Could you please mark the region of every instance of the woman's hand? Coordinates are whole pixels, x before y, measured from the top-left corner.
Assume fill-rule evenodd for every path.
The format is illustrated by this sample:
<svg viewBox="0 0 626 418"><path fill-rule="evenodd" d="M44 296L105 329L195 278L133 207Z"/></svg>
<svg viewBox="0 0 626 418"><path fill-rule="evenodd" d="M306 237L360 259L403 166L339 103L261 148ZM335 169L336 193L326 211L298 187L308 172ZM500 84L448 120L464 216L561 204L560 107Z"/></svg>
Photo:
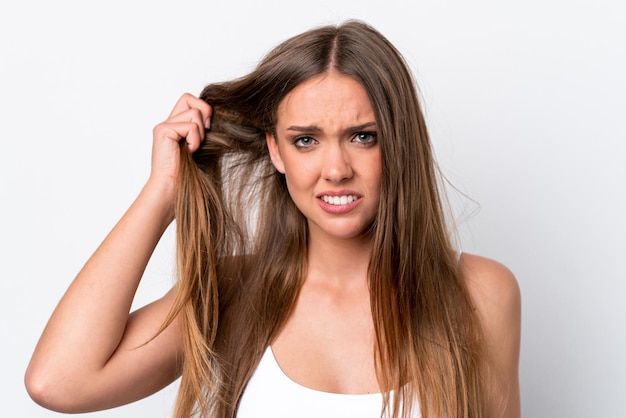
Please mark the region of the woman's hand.
<svg viewBox="0 0 626 418"><path fill-rule="evenodd" d="M167 119L154 127L153 134L152 167L150 181L164 182L174 194L176 181L178 176L180 156L180 141L184 140L189 151L193 153L199 148L204 139L205 129L209 129L212 110L211 106L202 100L186 92L178 101Z"/></svg>

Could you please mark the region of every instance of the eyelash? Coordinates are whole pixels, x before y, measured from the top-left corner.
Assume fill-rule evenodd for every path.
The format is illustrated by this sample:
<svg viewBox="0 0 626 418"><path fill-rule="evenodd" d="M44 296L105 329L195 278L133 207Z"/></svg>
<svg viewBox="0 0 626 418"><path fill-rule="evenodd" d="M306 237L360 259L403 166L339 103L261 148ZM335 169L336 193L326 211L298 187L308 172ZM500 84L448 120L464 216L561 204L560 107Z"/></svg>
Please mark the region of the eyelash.
<svg viewBox="0 0 626 418"><path fill-rule="evenodd" d="M303 136L295 137L292 141L293 145L297 148L307 148L311 146L315 141L315 139L310 136ZM304 140L311 140L311 144L307 145L301 144L303 143L300 142Z"/></svg>
<svg viewBox="0 0 626 418"><path fill-rule="evenodd" d="M377 132L358 132L352 137L352 141L366 146L372 145L377 143ZM296 148L305 149L311 147L316 141L312 136L304 135L293 138L292 143ZM365 142L358 141L358 137L368 136L368 140ZM307 145L302 143L303 140L309 140L312 142Z"/></svg>
<svg viewBox="0 0 626 418"><path fill-rule="evenodd" d="M358 142L364 145L372 145L376 143L377 143L377 133L375 132L358 132L354 137L355 140L359 137L363 136L367 136L371 138L371 139L366 142Z"/></svg>

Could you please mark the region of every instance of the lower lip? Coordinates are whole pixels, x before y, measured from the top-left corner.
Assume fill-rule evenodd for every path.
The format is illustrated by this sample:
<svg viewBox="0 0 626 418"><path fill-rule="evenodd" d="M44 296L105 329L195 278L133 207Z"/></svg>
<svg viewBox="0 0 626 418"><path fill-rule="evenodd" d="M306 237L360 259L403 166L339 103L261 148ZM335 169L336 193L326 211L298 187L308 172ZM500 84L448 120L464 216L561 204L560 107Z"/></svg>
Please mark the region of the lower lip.
<svg viewBox="0 0 626 418"><path fill-rule="evenodd" d="M345 214L353 211L356 207L360 205L362 198L357 199L344 205L335 205L324 202L322 199L317 199L320 206L325 212L333 214Z"/></svg>

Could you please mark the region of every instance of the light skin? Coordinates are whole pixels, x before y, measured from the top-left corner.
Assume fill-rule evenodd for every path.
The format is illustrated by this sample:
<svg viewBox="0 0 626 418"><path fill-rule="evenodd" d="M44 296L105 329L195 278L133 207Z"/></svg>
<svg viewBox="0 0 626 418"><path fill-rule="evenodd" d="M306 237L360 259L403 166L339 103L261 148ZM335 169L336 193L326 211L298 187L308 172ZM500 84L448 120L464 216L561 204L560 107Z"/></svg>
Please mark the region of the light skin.
<svg viewBox="0 0 626 418"><path fill-rule="evenodd" d="M308 248L309 270L294 311L271 346L279 365L287 375L302 385L323 391L341 393L366 393L379 392L373 361L373 325L369 305L369 292L367 286L367 269L372 240L364 234L376 215L379 198L381 167L380 148L376 134L376 120L366 92L359 83L347 77L330 73L306 81L291 92L279 106L276 137L268 135L267 142L273 162L278 171L285 174L288 187L294 202L307 218L309 227ZM322 199L330 195L358 197L355 201L330 207Z"/></svg>
<svg viewBox="0 0 626 418"><path fill-rule="evenodd" d="M283 371L296 382L318 390L341 393L379 393L373 366L372 325L367 284L367 268L371 251L371 240L363 233L376 215L381 171L380 155L374 115L366 93L353 79L330 73L307 81L293 90L279 106L276 136L267 134L267 142L275 168L285 174L293 200L307 218L310 230L307 275L294 311L272 344L272 349ZM210 123L211 109L205 102L186 93L178 102L167 120L155 127L151 175L136 200L82 269L56 308L37 345L26 374L27 390L37 402L49 408L65 412L83 412L117 406L150 395L174 380L182 350L180 325L177 319L155 339L144 345L156 332L172 306L176 288L157 301L129 315L132 300L149 258L164 230L172 222L179 156L179 141L185 137L191 151L197 150ZM494 261L463 253L460 265L485 329L486 343L492 358L500 397L507 400L504 408L493 403L491 417L519 417L518 365L520 324L520 300L517 282L508 270ZM340 196L347 196L343 205Z"/></svg>
<svg viewBox="0 0 626 418"><path fill-rule="evenodd" d="M380 147L378 143L375 116L366 93L359 83L347 77L331 73L315 77L297 86L281 103L278 109L278 120L275 130L277 138L267 134L267 143L273 163L278 170L285 175L290 195L300 210L307 218L309 227L310 251L314 251L315 240L323 236L327 239L340 240L340 246L345 246L352 238L360 237L373 220L378 208L381 168Z"/></svg>

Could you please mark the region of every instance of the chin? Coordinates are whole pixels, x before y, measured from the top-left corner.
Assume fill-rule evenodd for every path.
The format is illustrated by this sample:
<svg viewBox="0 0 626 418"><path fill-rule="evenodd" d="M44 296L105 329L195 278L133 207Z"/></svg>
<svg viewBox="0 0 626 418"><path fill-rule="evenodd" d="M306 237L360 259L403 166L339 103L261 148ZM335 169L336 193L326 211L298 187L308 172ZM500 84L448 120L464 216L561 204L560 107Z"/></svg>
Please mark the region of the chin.
<svg viewBox="0 0 626 418"><path fill-rule="evenodd" d="M346 239L344 240L358 239L371 238L373 235L373 223L369 223L366 227L361 224L357 225L327 225L321 228L316 225L316 229L321 233L329 237L336 239Z"/></svg>

